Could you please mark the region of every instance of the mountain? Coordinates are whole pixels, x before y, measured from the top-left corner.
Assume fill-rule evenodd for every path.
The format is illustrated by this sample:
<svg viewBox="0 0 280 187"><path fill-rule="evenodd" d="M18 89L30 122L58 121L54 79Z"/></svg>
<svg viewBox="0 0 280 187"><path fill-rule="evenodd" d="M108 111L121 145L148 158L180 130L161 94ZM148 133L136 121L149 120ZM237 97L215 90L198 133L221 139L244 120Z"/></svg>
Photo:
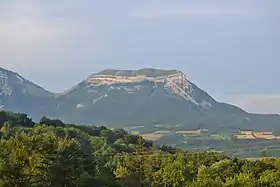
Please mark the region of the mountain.
<svg viewBox="0 0 280 187"><path fill-rule="evenodd" d="M17 73L10 71L0 67L0 108L4 109L17 111L21 112L25 112L32 115L36 114L36 110L41 106L45 105L49 101L53 99L53 94L47 91L41 87L25 79Z"/></svg>
<svg viewBox="0 0 280 187"><path fill-rule="evenodd" d="M167 124L179 129L194 128L210 128L214 130L231 129L276 129L280 127L280 115L263 115L251 114L235 106L218 102L205 92L190 81L183 72L176 70L164 70L147 68L138 70L121 70L109 69L93 74L79 84L68 90L62 93L55 95L32 83L26 80L15 73L1 69L2 74L1 93L0 97L2 108L9 109L18 110L29 113L33 117L37 117L41 115L58 118L70 123L102 124L114 127L134 126L139 125L147 126L152 128L154 125Z"/></svg>
<svg viewBox="0 0 280 187"><path fill-rule="evenodd" d="M183 73L173 70L169 71L148 69L143 69L136 71L130 71L106 70L92 75L82 82L73 88L59 96L54 104L56 105L56 110L53 110L53 115L57 114L64 119L80 123L86 122L99 123L113 125L128 125L156 123L160 123L164 122L169 123L178 123L185 119L185 112L194 115L199 115L200 110L206 110L216 102L202 90L194 91L197 87L188 81ZM70 117L69 113L74 113Z"/></svg>

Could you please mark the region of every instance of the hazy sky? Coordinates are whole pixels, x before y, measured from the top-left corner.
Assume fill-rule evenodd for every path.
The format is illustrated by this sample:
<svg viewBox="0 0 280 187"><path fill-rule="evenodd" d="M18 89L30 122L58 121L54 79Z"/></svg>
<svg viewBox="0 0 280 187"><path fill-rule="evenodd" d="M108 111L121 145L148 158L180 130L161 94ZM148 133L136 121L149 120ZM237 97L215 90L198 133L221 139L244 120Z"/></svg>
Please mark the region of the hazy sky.
<svg viewBox="0 0 280 187"><path fill-rule="evenodd" d="M267 112L280 113L280 0L153 0L31 0L0 0L0 65L4 67L18 72L23 76L52 91L57 92L67 89L91 74L106 68L127 69L134 69L147 67L179 69L186 73L189 79L208 92L217 100L234 103L252 112Z"/></svg>

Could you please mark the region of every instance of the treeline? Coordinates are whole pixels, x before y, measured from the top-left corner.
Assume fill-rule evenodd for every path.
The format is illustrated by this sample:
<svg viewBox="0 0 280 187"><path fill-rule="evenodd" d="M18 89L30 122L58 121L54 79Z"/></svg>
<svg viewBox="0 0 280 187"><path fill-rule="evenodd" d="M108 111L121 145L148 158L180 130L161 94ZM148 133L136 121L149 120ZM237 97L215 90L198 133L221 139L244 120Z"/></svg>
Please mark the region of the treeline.
<svg viewBox="0 0 280 187"><path fill-rule="evenodd" d="M121 129L111 130L104 127L69 125L57 120L51 120L45 117L40 122L35 123L25 115L8 112L0 112L1 137L0 146L0 186L7 187L67 187L164 187L206 187L233 186L231 187L256 186L280 186L280 160L276 159L264 159L253 161L231 158L219 153L204 152L199 153L177 150L173 153L164 145L160 149L152 147L152 144L135 135L131 135Z"/></svg>

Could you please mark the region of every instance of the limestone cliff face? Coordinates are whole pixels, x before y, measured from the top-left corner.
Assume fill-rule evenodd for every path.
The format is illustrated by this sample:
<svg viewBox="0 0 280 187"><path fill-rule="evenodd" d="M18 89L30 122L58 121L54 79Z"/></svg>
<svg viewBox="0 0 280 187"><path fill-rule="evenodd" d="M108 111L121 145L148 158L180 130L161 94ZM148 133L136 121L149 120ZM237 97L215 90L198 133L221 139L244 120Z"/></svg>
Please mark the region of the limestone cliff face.
<svg viewBox="0 0 280 187"><path fill-rule="evenodd" d="M86 82L89 88L93 89L102 86L108 87L108 90L112 90L115 89L119 90L123 89L131 94L146 88L149 85L153 85L154 90L158 87L163 86L167 93L172 93L173 95L192 102L192 103L200 106L206 108L211 107L216 101L197 87L192 83L188 80L185 74L179 71L175 71L169 72L164 75L164 69L161 74L152 75L150 72L149 76L145 74L138 74L137 71L130 71L129 74L117 75L119 73L114 73L114 75L110 74L102 74L96 74L91 76L87 78ZM199 95L206 97L204 98L199 98ZM145 81L147 84L143 84Z"/></svg>

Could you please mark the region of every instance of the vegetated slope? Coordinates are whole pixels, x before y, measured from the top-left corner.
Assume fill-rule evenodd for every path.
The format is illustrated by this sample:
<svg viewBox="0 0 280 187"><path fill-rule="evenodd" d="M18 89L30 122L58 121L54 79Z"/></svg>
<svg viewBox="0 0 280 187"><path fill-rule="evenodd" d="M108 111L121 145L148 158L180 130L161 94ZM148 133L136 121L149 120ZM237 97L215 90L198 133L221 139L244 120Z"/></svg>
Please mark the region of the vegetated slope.
<svg viewBox="0 0 280 187"><path fill-rule="evenodd" d="M28 112L32 117L36 117L44 115L61 119L70 123L98 124L102 124L114 127L132 126L139 125L168 124L175 125L180 124L182 128L197 128L199 125L209 129L215 129L230 128L235 129L240 128L244 129L269 130L280 128L280 119L279 115L264 115L250 114L240 108L224 103L218 102L205 92L190 81L185 74L177 70L164 70L147 68L138 70L120 70L108 69L92 75L74 87L63 93L56 95L52 94L24 79L22 77L18 78L18 74L1 69L5 73L3 77L9 76L5 79L2 78L0 100L3 109L11 109L23 112ZM13 91L11 96L7 90Z"/></svg>
<svg viewBox="0 0 280 187"><path fill-rule="evenodd" d="M191 187L206 186L222 187L235 186L280 186L280 170L279 159L268 158L266 150L259 154L264 158L253 160L234 158L216 152L194 152L186 150L180 150L172 147L162 146L158 148L152 146L152 144L137 136L129 134L125 131L120 129L110 129L103 127L60 124L55 124L46 118L36 125L26 115L7 112L0 112L0 185L5 187L14 186L49 186L56 187L67 186L71 187L73 186L86 187L90 186L99 187L119 187L142 186L160 187L165 186Z"/></svg>

